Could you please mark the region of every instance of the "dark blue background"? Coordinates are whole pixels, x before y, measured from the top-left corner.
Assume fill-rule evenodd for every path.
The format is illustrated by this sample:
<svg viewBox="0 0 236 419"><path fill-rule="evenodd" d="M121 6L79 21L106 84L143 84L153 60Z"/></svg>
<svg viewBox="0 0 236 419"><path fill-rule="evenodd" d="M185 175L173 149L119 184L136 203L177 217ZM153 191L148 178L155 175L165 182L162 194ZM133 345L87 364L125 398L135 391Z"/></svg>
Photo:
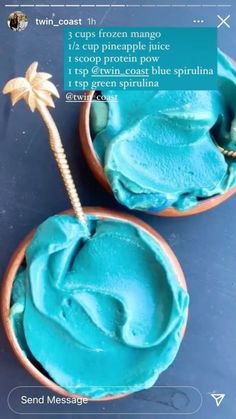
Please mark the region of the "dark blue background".
<svg viewBox="0 0 236 419"><path fill-rule="evenodd" d="M154 227L168 242L176 254L184 270L191 298L189 321L187 331L175 363L159 378L158 385L188 385L197 387L203 396L203 407L193 416L197 419L234 419L236 375L235 366L236 337L235 322L236 311L235 294L236 249L235 196L227 202L209 212L188 218L173 219L153 217L138 212L138 216ZM193 18L205 19L204 25L216 26L219 22L217 15L226 16L231 13L231 30L224 26L219 29L219 46L235 60L236 21L234 8L187 7L183 8L96 8L24 8L29 18L29 24L26 32L12 33L6 24L8 14L15 9L2 6L0 20L1 88L8 79L23 75L31 61L39 60L39 69L53 74L53 80L61 93L61 99L56 101L56 109L52 111L59 128L75 180L84 205L94 205L122 209L100 186L91 174L82 156L78 134L79 104L65 104L65 95L63 91L63 67L62 28L34 26L35 17L63 17L94 17L100 25L135 25L192 26ZM18 244L30 230L51 215L68 208L70 205L48 145L47 133L38 114L32 114L22 101L11 109L10 98L1 96L0 129L0 231L1 243L0 260L1 278L12 253ZM0 343L0 366L1 406L0 417L10 419L17 417L8 409L6 399L9 392L14 386L38 385L20 365L8 345L3 331ZM214 391L227 395L218 409L209 394ZM142 411L133 417L146 419L147 405L144 401ZM136 403L135 396L129 396L130 412ZM127 416L101 414L100 418L112 417L116 419ZM203 3L192 0L178 3L192 4ZM170 4L166 1L150 1L146 4L156 3ZM58 417L63 419L71 417L66 414ZM119 400L116 404L116 411L119 411ZM49 0L57 4L63 1ZM106 402L102 407L106 413ZM88 418L97 416L81 415ZM27 418L37 418L30 414ZM71 4L80 2L67 1Z"/></svg>

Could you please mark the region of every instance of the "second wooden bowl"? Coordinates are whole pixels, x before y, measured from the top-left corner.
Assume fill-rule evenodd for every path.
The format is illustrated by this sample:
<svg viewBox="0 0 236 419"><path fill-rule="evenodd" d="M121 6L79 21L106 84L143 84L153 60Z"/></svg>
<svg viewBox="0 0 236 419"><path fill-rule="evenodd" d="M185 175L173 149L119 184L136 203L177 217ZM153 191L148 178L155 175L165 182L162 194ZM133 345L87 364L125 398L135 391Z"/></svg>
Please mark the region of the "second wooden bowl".
<svg viewBox="0 0 236 419"><path fill-rule="evenodd" d="M80 112L79 125L79 130L82 149L86 160L93 174L100 183L108 192L113 193L105 175L103 168L97 156L94 148L90 130L90 112L93 95L97 92L94 91L88 91L85 95L91 99L86 102L82 103ZM218 195L210 198L205 199L200 202L193 208L187 210L181 211L175 208L171 207L159 212L149 211L150 214L158 216L175 217L188 216L204 212L217 206L225 201L229 198L236 193L236 186L226 192L222 195Z"/></svg>
<svg viewBox="0 0 236 419"><path fill-rule="evenodd" d="M42 385L57 393L62 396L69 397L87 397L84 395L74 394L70 393L45 375L24 355L16 339L12 329L9 317L12 289L16 274L24 259L26 250L30 243L34 234L35 230L28 234L16 250L10 261L4 276L2 287L1 314L4 328L11 347L17 358L22 365L34 379L38 381ZM187 288L183 272L177 259L169 246L161 236L147 224L135 217L123 213L95 207L89 207L84 209L85 213L88 214L94 215L103 220L110 219L115 219L130 223L143 230L153 238L162 248L167 255L172 265L179 283L183 289L187 290ZM126 396L129 394L119 394L117 395L112 395L98 399L88 399L91 401L103 401L112 400ZM182 338L184 334L187 322L187 317L186 319L186 323L182 329ZM73 214L72 209L61 214Z"/></svg>

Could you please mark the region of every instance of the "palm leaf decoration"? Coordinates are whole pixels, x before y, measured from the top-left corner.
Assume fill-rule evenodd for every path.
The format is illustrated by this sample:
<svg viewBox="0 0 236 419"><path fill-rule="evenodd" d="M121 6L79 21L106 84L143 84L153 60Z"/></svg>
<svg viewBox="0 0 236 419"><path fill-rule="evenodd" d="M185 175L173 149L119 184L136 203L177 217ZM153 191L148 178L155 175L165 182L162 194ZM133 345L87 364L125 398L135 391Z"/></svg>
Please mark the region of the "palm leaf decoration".
<svg viewBox="0 0 236 419"><path fill-rule="evenodd" d="M65 153L57 127L47 107L54 107L52 96L59 98L59 94L55 85L49 80L52 76L48 73L42 72L37 72L38 63L35 62L30 65L25 74L25 77L20 77L14 78L7 82L3 89L3 94L10 94L11 96L12 105L15 105L19 100L23 99L29 107L32 112L36 110L40 113L49 133L49 142L63 180L67 192L76 216L80 219L86 231L86 234L89 235L86 219L81 204L70 170Z"/></svg>
<svg viewBox="0 0 236 419"><path fill-rule="evenodd" d="M53 83L47 80L52 77L49 73L41 72L37 72L38 63L35 62L30 65L25 74L25 77L19 77L12 79L4 86L3 93L5 94L10 93L11 95L12 105L15 105L19 100L24 99L28 105L33 113L37 107L43 104L50 107L54 107L54 103L51 96L53 95L59 98L59 94L57 89Z"/></svg>

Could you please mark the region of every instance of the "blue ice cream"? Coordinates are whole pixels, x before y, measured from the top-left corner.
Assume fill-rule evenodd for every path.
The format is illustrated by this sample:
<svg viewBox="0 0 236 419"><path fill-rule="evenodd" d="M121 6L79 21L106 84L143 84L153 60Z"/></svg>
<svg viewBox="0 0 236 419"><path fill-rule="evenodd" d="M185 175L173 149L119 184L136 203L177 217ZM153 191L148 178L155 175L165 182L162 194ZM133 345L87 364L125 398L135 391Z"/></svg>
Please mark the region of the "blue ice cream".
<svg viewBox="0 0 236 419"><path fill-rule="evenodd" d="M218 55L218 91L108 91L105 95L118 95L118 103L93 102L90 117L95 149L98 157L104 168L104 172L117 200L124 205L131 209L160 211L171 206L181 211L194 207L203 199L224 193L236 184L236 162L229 158L225 158L217 148L215 143L236 151L236 71L227 57L219 50Z"/></svg>
<svg viewBox="0 0 236 419"><path fill-rule="evenodd" d="M22 350L29 359L37 361L57 384L71 392L97 398L141 390L153 385L161 372L171 364L175 357L179 348L186 319L189 298L187 292L181 287L171 261L162 247L148 234L131 223L114 220L100 220L91 215L88 219L88 226L92 236L88 239L80 222L73 216L64 215L51 217L39 226L26 252L25 265L21 267L13 285L11 311L11 322L14 333Z"/></svg>

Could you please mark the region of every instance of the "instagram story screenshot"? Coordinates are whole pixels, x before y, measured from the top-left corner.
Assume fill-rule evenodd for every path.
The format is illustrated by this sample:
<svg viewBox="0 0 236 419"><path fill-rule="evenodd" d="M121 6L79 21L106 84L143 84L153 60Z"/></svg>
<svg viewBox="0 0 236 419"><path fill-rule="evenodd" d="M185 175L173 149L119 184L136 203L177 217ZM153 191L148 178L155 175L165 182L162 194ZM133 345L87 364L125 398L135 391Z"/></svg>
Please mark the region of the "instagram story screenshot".
<svg viewBox="0 0 236 419"><path fill-rule="evenodd" d="M234 419L236 402L236 218L236 1L231 0L1 0L0 9L0 266L1 279L0 320L0 418L115 419L186 419Z"/></svg>

